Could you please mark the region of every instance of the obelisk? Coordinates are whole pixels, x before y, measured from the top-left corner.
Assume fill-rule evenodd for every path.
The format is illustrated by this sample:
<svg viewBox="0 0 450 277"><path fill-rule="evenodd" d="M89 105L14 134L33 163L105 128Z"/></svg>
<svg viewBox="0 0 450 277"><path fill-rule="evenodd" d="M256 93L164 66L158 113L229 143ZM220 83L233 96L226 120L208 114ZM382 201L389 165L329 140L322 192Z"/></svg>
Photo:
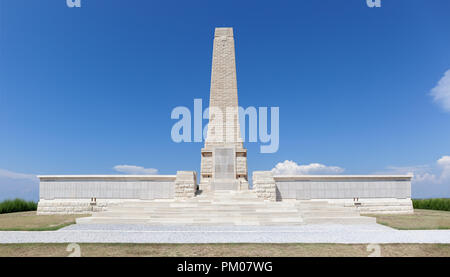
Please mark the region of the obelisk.
<svg viewBox="0 0 450 277"><path fill-rule="evenodd" d="M243 147L243 141L240 134L237 88L236 68L234 38L232 28L216 28L214 37L210 95L209 120L208 130L204 148L202 150L200 189L204 191L225 190L235 190L248 189L247 158L247 151Z"/></svg>

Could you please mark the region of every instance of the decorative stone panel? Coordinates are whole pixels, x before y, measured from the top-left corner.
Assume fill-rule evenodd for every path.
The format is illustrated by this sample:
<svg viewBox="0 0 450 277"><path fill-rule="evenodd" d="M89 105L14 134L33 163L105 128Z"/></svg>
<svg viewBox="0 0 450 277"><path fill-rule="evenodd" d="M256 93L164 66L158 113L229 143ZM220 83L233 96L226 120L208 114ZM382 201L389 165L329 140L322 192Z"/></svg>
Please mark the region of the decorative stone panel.
<svg viewBox="0 0 450 277"><path fill-rule="evenodd" d="M175 198L178 199L186 199L195 197L197 189L197 180L196 173L192 171L178 171L176 176L175 185Z"/></svg>
<svg viewBox="0 0 450 277"><path fill-rule="evenodd" d="M276 201L276 184L271 171L256 171L254 172L253 173L253 189L255 189L258 198L271 201Z"/></svg>

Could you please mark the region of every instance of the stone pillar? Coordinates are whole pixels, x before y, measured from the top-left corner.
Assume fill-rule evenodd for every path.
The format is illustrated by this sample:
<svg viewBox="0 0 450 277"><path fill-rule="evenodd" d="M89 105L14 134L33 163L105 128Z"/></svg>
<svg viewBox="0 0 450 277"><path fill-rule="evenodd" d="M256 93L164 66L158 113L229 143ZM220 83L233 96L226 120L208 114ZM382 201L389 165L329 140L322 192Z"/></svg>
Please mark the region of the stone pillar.
<svg viewBox="0 0 450 277"><path fill-rule="evenodd" d="M236 190L243 186L234 185L240 180L248 181L247 160L247 152L243 145L243 141L240 132L238 106L238 94L236 72L235 49L234 36L232 28L216 28L214 36L211 78L208 133L205 142L205 147L201 150L200 189L207 192L215 188ZM215 155L218 148L233 148L233 163L226 159L227 165L224 167L234 174L224 179L220 167L217 162L222 159Z"/></svg>
<svg viewBox="0 0 450 277"><path fill-rule="evenodd" d="M195 196L197 189L197 177L195 172L191 171L177 171L177 173L175 183L175 199L186 199L195 197Z"/></svg>
<svg viewBox="0 0 450 277"><path fill-rule="evenodd" d="M255 171L252 176L253 182L253 189L256 190L257 197L264 200L275 201L276 201L276 184L273 175L271 171Z"/></svg>

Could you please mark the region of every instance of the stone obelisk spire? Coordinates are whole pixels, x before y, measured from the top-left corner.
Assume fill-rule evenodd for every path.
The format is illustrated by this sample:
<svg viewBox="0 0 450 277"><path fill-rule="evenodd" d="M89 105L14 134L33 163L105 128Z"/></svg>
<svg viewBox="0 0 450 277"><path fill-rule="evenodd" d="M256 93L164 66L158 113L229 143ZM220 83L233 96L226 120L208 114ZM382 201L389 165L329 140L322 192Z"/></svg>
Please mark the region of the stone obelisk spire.
<svg viewBox="0 0 450 277"><path fill-rule="evenodd" d="M206 189L215 189L210 184L216 184L216 189L238 189L243 185L248 187L247 178L247 156L246 149L243 148L243 142L240 133L238 106L237 83L234 38L232 28L216 28L214 38L212 66L210 96L210 106L208 131L205 143L205 147L202 151L201 180L201 186Z"/></svg>
<svg viewBox="0 0 450 277"><path fill-rule="evenodd" d="M236 71L235 52L233 32L233 28L216 28L213 49L212 70L211 77L210 100L210 121L208 127L208 132L206 140L206 146L221 146L228 145L242 148L243 144L240 134L238 110L237 84Z"/></svg>

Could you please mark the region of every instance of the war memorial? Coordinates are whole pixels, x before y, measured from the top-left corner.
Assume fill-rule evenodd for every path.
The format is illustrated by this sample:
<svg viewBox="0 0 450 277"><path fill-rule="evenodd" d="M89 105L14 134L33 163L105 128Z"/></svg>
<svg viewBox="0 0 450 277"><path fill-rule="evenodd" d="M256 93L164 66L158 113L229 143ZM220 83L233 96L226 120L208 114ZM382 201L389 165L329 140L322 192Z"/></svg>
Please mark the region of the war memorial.
<svg viewBox="0 0 450 277"><path fill-rule="evenodd" d="M77 218L77 224L128 223L161 225L170 224L195 225L299 225L311 223L362 223L375 222L375 218L362 216L360 214L381 213L412 213L411 190L411 175L304 175L278 176L269 171L253 171L250 183L247 162L247 151L241 138L238 116L238 100L234 36L232 28L216 28L214 36L210 96L210 113L208 131L204 146L199 152L201 156L200 173L183 169L172 175L52 175L38 176L40 180L40 198L38 206L38 214L70 214L91 213L92 217Z"/></svg>

